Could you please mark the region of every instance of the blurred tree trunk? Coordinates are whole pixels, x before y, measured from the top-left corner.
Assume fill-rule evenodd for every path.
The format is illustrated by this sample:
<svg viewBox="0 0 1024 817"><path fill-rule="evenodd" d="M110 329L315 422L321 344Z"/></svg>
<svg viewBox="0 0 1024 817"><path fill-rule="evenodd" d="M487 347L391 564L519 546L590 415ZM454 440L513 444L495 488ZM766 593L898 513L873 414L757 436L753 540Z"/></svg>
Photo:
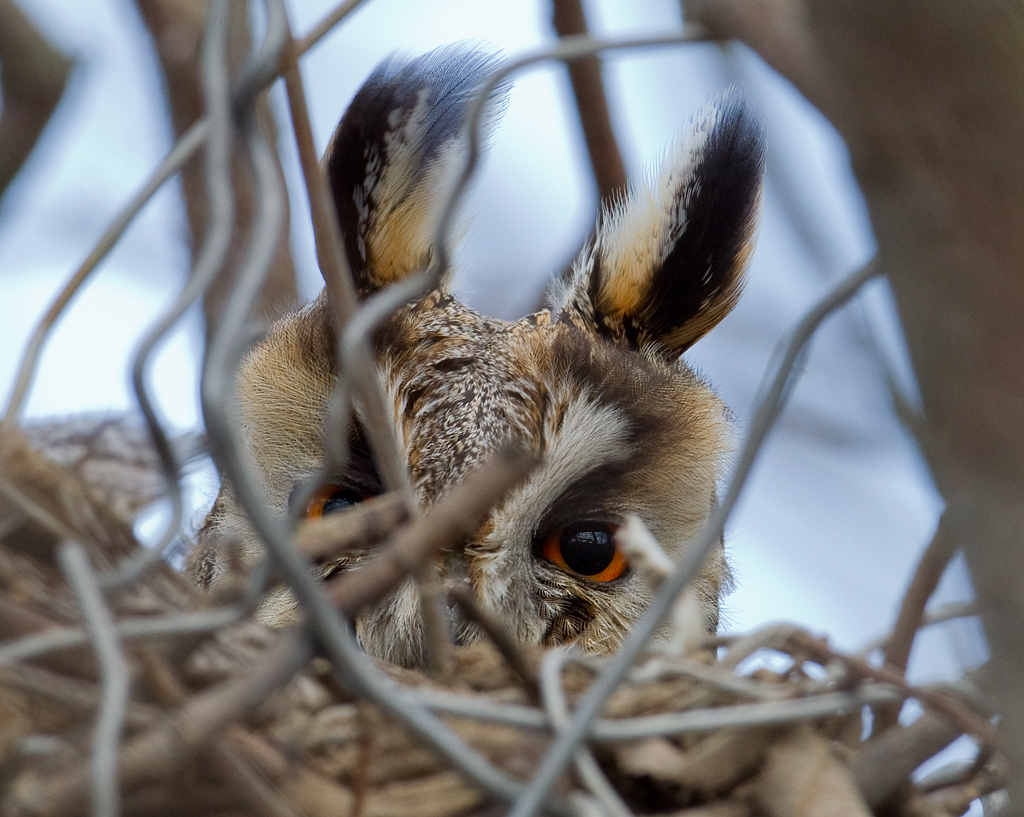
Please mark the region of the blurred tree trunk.
<svg viewBox="0 0 1024 817"><path fill-rule="evenodd" d="M1024 116L1024 1L1010 0L682 0L689 20L707 23L716 36L741 38L801 89L832 121L847 140L855 172L869 206L883 268L892 283L923 397L927 423L918 437L946 502L950 534L967 555L992 653L992 688L1017 771L1010 776L1014 814L1024 813L1024 550Z"/></svg>
<svg viewBox="0 0 1024 817"><path fill-rule="evenodd" d="M203 0L136 0L136 4L153 38L155 50L165 81L171 119L175 137L179 137L202 116L203 108L199 55L206 19L207 3ZM296 306L298 300L294 268L289 249L286 224L285 239L278 246L271 271L255 310L256 317L273 320ZM230 259L234 261L241 257L255 214L254 188L242 154L236 148L232 171L237 211L237 225ZM193 250L200 245L205 235L209 214L201 161L191 161L181 173ZM216 329L224 303L234 289L234 265L230 262L203 299L208 341ZM250 34L245 3L235 2L232 6L230 57L237 70L250 48ZM272 145L277 143L277 130L267 101L264 95L256 105L260 124Z"/></svg>
<svg viewBox="0 0 1024 817"><path fill-rule="evenodd" d="M606 203L625 193L628 181L623 160L615 135L604 84L601 62L597 55L569 62L566 66L580 124L601 203ZM582 0L551 0L552 27L559 38L589 33Z"/></svg>
<svg viewBox="0 0 1024 817"><path fill-rule="evenodd" d="M64 92L72 67L72 61L51 44L32 24L13 0L0 0L0 95L2 99L2 112L0 116L0 199L29 157Z"/></svg>

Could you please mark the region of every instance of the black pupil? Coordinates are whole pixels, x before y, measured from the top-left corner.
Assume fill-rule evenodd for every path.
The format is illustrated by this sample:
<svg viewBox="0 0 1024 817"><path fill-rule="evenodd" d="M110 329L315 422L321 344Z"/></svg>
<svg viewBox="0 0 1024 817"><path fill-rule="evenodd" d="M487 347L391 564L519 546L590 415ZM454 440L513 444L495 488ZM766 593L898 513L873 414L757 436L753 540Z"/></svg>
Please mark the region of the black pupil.
<svg viewBox="0 0 1024 817"><path fill-rule="evenodd" d="M324 503L322 510L322 514L326 514L341 511L358 504L362 501L358 493L350 489L344 489L333 492Z"/></svg>
<svg viewBox="0 0 1024 817"><path fill-rule="evenodd" d="M560 542L562 559L570 569L584 576L591 576L599 574L611 564L615 556L616 548L613 532L610 526L599 522L582 522L569 526L562 531Z"/></svg>

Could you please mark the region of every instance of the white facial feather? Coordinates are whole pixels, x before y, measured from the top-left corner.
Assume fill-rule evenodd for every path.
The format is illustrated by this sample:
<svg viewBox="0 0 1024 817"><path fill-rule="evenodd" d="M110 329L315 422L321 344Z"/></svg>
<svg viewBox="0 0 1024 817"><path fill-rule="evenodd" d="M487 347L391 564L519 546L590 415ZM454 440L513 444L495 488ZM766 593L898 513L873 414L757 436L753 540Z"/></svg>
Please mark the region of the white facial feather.
<svg viewBox="0 0 1024 817"><path fill-rule="evenodd" d="M621 459L627 454L626 443L628 420L615 408L598 405L584 396L567 402L564 408L565 416L560 431L548 430L548 444L543 463L524 486L510 494L503 506L494 516L494 531L474 566L479 575L488 578L483 590L485 603L497 610L509 592L508 583L513 580L508 567L510 561L522 561L529 558L532 540L538 526L552 502L568 490L577 480L601 466Z"/></svg>

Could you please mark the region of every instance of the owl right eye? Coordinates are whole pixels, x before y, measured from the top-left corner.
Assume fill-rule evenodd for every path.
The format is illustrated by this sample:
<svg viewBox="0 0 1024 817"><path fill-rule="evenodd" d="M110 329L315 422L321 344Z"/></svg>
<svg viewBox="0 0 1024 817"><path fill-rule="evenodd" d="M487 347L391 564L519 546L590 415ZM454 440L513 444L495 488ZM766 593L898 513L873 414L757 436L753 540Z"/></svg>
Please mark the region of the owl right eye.
<svg viewBox="0 0 1024 817"><path fill-rule="evenodd" d="M564 569L596 582L611 582L625 574L629 565L613 537L617 526L597 521L584 521L569 525L547 537L540 550L546 559Z"/></svg>
<svg viewBox="0 0 1024 817"><path fill-rule="evenodd" d="M342 511L361 503L366 497L358 491L344 486L334 485L325 485L315 491L307 504L305 515L307 519L316 519L328 514Z"/></svg>

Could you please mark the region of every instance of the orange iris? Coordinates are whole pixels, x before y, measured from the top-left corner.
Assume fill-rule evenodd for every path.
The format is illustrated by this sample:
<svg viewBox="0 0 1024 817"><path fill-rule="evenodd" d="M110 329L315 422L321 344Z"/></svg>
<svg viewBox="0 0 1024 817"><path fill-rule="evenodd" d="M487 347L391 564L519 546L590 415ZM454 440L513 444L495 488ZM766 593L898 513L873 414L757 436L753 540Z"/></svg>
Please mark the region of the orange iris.
<svg viewBox="0 0 1024 817"><path fill-rule="evenodd" d="M588 521L571 525L556 532L545 539L542 548L542 556L561 568L596 582L608 582L620 578L630 566L614 540L615 526L604 523Z"/></svg>
<svg viewBox="0 0 1024 817"><path fill-rule="evenodd" d="M325 485L317 489L309 499L306 509L306 519L318 519L326 514L342 511L361 502L364 498L360 493L350 488L338 485Z"/></svg>

